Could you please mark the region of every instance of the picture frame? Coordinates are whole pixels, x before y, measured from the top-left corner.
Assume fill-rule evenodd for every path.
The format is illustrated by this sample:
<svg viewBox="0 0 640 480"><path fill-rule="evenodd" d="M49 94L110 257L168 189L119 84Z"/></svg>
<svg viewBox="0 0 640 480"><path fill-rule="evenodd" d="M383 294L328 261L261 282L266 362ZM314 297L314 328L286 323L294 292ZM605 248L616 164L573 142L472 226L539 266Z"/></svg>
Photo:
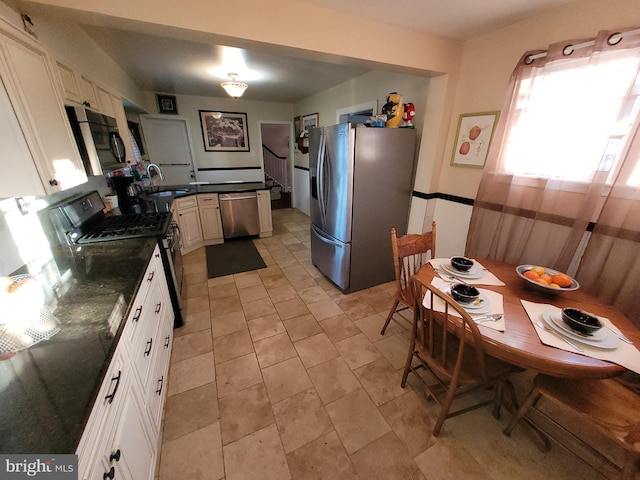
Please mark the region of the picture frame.
<svg viewBox="0 0 640 480"><path fill-rule="evenodd" d="M484 168L491 143L500 113L499 111L491 111L487 112L483 112L460 114L451 161L451 165L474 168Z"/></svg>
<svg viewBox="0 0 640 480"><path fill-rule="evenodd" d="M175 96L156 94L157 100L159 113L166 114L178 114L177 104Z"/></svg>
<svg viewBox="0 0 640 480"><path fill-rule="evenodd" d="M318 112L313 114L309 114L309 115L302 116L302 131L306 133L305 137L306 136L308 136L308 132L310 128L317 127L318 125L319 116Z"/></svg>
<svg viewBox="0 0 640 480"><path fill-rule="evenodd" d="M248 131L247 113L235 112L226 112L203 110L199 110L205 152L249 152L250 150Z"/></svg>

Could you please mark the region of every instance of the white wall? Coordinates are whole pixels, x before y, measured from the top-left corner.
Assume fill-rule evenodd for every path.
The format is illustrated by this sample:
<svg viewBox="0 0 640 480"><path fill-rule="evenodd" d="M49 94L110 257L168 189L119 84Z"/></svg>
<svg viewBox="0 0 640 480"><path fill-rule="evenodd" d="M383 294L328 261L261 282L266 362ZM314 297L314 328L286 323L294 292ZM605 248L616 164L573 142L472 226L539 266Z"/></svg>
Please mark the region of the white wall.
<svg viewBox="0 0 640 480"><path fill-rule="evenodd" d="M446 145L439 162L441 172L436 175L433 191L474 199L484 170L451 166L450 161L459 114L498 110L503 108L504 97L510 76L517 62L524 52L536 49L544 49L553 43L565 40L596 37L597 31L640 26L640 8L637 0L584 0L577 1L464 43L460 74L447 135ZM469 220L464 212L471 207L460 206L454 210L442 200L438 200L436 212L439 239L446 239L446 245L455 253L462 253L458 246L466 243Z"/></svg>
<svg viewBox="0 0 640 480"><path fill-rule="evenodd" d="M193 141L196 166L199 170L196 174L198 181L207 181L215 183L227 181L263 181L261 137L259 126L260 122L291 122L293 118L292 104L250 101L239 99L208 97L184 95L176 95L176 104L179 115L188 119ZM199 110L246 113L250 152L205 152ZM146 103L156 105L155 92L145 92ZM158 112L156 107L153 113ZM259 170L252 167L259 167Z"/></svg>

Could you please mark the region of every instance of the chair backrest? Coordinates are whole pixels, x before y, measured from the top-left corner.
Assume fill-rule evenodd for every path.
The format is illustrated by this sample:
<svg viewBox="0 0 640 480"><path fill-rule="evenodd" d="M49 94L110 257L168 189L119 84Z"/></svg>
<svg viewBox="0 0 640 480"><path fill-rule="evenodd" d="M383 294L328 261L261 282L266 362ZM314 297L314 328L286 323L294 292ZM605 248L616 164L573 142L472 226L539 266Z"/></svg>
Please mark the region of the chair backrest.
<svg viewBox="0 0 640 480"><path fill-rule="evenodd" d="M407 305L412 306L412 301L409 292L409 280L429 259L435 258L436 238L436 222L432 221L432 231L420 234L407 234L401 237L397 238L395 228L391 228L391 239L393 254L396 279L398 290L404 301Z"/></svg>
<svg viewBox="0 0 640 480"><path fill-rule="evenodd" d="M463 369L473 373L475 381L487 378L487 371L483 338L477 326L467 312L449 295L413 276L410 283L411 294L414 299L414 321L412 333L415 337L416 347L420 353L422 358L429 367L440 376L449 379L451 383L461 384Z"/></svg>

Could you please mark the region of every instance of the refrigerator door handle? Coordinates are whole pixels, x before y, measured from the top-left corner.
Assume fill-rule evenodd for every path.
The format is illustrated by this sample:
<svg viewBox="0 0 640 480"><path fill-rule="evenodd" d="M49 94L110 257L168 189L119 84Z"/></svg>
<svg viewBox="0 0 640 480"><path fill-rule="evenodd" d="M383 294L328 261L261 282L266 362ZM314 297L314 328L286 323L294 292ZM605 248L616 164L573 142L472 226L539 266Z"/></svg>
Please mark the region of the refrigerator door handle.
<svg viewBox="0 0 640 480"><path fill-rule="evenodd" d="M317 172L318 194L318 204L323 228L326 225L326 208L324 194L324 175L326 148L326 135L323 131L320 140L320 146L318 154L318 168Z"/></svg>
<svg viewBox="0 0 640 480"><path fill-rule="evenodd" d="M324 140L324 131L320 136L320 144L318 150L318 169L317 173L318 179L318 210L320 210L320 223L321 221L324 228L325 222L325 216L326 214L324 206L324 194L323 196L324 188L323 176L324 162L324 149L325 145Z"/></svg>
<svg viewBox="0 0 640 480"><path fill-rule="evenodd" d="M341 248L345 245L340 242L335 241L326 237L321 230L318 229L315 225L311 225L312 229L316 234L319 240L320 240L325 243Z"/></svg>

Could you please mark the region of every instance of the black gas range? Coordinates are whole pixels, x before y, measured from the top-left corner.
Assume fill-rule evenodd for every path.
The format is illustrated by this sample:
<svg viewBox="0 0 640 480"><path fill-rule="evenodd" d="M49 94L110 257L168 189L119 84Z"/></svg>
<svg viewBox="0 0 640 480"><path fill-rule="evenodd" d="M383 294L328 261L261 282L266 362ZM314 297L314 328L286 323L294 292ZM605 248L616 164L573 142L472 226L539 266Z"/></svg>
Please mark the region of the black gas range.
<svg viewBox="0 0 640 480"><path fill-rule="evenodd" d="M109 215L104 214L104 203L97 190L70 198L47 209L48 214L44 215L51 226L49 236L57 238L59 245L71 247L71 246L137 238L156 238L159 245L175 316L174 326L178 327L183 325L181 311L182 303L181 299L182 277L183 270L180 249L180 231L170 212L154 212L137 214Z"/></svg>

